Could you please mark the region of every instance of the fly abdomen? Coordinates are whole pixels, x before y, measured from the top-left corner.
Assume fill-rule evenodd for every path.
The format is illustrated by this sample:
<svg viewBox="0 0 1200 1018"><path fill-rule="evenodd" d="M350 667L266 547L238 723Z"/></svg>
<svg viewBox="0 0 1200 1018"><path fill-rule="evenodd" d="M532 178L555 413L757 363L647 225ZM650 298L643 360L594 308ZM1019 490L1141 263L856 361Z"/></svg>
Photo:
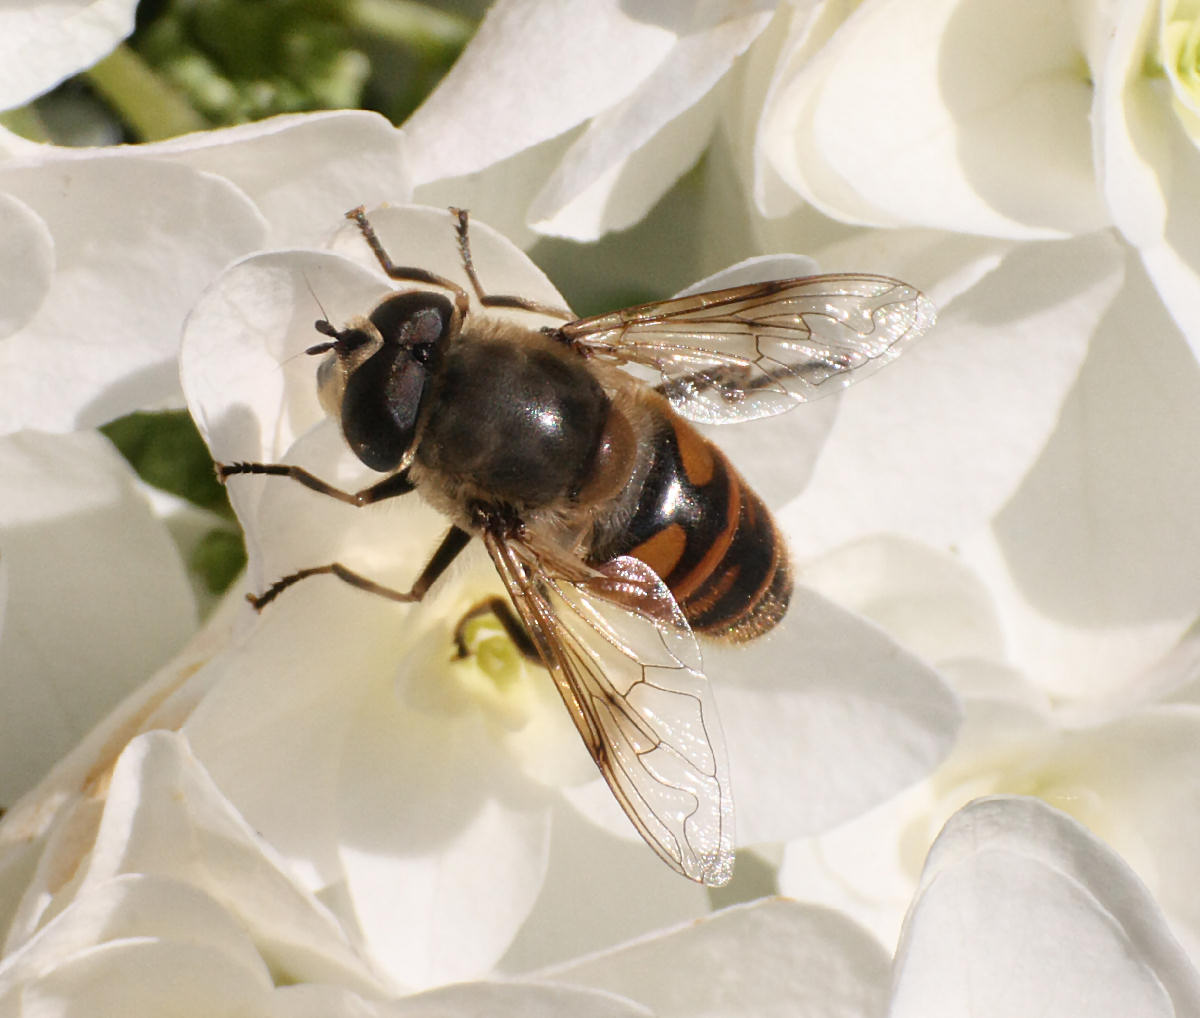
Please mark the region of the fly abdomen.
<svg viewBox="0 0 1200 1018"><path fill-rule="evenodd" d="M785 545L767 508L720 451L681 418L665 413L654 437L653 460L645 475L633 513L616 554L630 554L649 564L667 584L693 629L706 635L741 642L768 631L784 616L793 586Z"/></svg>

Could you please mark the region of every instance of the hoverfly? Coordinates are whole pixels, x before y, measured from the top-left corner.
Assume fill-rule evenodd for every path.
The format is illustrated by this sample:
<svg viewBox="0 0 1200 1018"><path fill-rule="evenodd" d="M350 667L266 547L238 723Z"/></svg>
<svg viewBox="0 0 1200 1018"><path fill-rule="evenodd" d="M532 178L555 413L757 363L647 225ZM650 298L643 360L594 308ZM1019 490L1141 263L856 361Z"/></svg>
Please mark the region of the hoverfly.
<svg viewBox="0 0 1200 1018"><path fill-rule="evenodd" d="M401 602L419 601L473 537L482 538L517 616L506 622L548 669L585 744L621 807L650 847L675 871L711 886L726 883L733 869L733 813L722 735L702 668L696 634L737 642L755 638L774 627L786 613L792 582L786 547L769 513L724 454L687 422L741 422L775 414L856 381L892 359L935 321L932 304L908 284L876 274L834 274L756 283L670 299L585 318L521 297L486 293L472 265L466 211L451 209L462 265L476 300L452 279L393 263L362 208L347 213L388 278L405 285L342 327L317 320L318 394L356 457L383 479L356 493L335 488L297 465L241 462L217 465L222 480L244 473L286 476L317 492L359 507L416 491L451 520L449 530L409 591L385 587L335 561L284 576L250 601L260 610L290 586L311 576L330 575L365 591ZM524 327L488 309L514 309L560 319L556 327ZM654 368L661 380L653 387L622 369L629 365Z"/></svg>

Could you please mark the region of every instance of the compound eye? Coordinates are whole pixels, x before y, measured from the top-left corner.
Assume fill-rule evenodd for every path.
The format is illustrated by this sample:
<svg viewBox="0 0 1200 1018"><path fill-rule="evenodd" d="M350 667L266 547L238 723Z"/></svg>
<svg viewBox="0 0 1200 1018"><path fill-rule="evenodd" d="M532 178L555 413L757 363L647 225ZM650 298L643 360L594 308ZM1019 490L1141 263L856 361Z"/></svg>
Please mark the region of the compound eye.
<svg viewBox="0 0 1200 1018"><path fill-rule="evenodd" d="M353 452L367 466L381 473L397 469L413 443L418 415L431 368L437 363L440 345L447 339L454 308L448 297L432 292L399 292L386 297L372 312L368 319L384 343L349 373L341 406L342 431Z"/></svg>
<svg viewBox="0 0 1200 1018"><path fill-rule="evenodd" d="M418 413L428 376L427 368L413 359L409 347L386 344L351 373L347 381L341 409L342 432L355 455L367 466L379 472L388 472L398 468L413 441Z"/></svg>
<svg viewBox="0 0 1200 1018"><path fill-rule="evenodd" d="M398 344L407 346L436 343L445 338L453 314L453 306L450 300L444 296L433 292L412 292L408 293L397 293L383 300L371 313L370 320L378 330L385 344Z"/></svg>

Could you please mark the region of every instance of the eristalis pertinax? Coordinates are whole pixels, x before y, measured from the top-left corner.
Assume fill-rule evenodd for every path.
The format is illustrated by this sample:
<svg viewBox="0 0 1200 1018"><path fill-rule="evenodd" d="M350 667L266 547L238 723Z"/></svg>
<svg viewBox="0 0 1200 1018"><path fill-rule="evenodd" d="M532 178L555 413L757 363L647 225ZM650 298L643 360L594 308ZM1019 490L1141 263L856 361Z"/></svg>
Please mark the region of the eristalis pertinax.
<svg viewBox="0 0 1200 1018"><path fill-rule="evenodd" d="M416 491L449 518L450 528L409 591L388 588L335 562L294 571L249 600L260 610L288 587L308 577L328 574L364 591L402 602L419 601L474 536L482 539L512 602L488 602L518 644L541 659L612 793L649 846L673 869L706 885L723 885L733 872L733 812L723 740L694 634L735 642L750 640L772 629L786 613L793 584L786 547L767 509L723 453L688 422L742 422L774 414L843 387L892 359L935 321L932 304L911 286L892 278L866 274L833 274L756 283L669 299L586 318L518 296L488 295L477 277L470 254L467 211L451 209L462 265L479 307L459 284L427 270L394 265L361 207L348 213L388 278L405 285L341 328L322 318L314 326L325 339L305 351L324 358L316 372L321 405L335 417L353 454L383 479L356 493L335 488L297 465L241 462L217 465L222 480L238 474L284 475L320 493L359 507ZM488 309L518 309L564 321L556 327L523 326ZM662 378L653 387L622 368L648 365Z"/></svg>

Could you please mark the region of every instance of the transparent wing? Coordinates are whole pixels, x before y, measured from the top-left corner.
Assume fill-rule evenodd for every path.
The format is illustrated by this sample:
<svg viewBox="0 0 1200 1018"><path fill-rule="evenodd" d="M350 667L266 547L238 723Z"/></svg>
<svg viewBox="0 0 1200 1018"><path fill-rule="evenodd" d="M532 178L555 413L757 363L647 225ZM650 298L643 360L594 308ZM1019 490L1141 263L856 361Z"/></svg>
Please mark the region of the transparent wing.
<svg viewBox="0 0 1200 1018"><path fill-rule="evenodd" d="M749 420L786 411L796 405L844 388L898 356L906 345L932 327L936 312L931 302L910 285L885 276L834 274L745 285L642 305L571 322L561 328L563 336L594 353L618 362L649 365L661 372L661 389L681 415L704 424Z"/></svg>
<svg viewBox="0 0 1200 1018"><path fill-rule="evenodd" d="M522 543L485 531L484 542L584 742L616 798L643 838L668 865L688 878L717 887L731 877L733 858L733 817L724 744L694 635L667 587L647 565L631 557L621 557L595 570L573 563L550 562Z"/></svg>

